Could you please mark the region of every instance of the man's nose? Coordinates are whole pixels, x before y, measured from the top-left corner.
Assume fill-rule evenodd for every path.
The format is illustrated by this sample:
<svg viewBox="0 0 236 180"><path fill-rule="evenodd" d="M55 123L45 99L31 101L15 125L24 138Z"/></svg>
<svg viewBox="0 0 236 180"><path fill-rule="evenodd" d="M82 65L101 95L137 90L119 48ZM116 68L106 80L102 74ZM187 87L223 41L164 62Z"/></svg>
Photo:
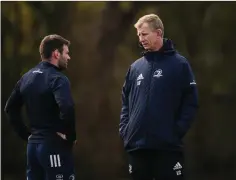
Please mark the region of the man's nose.
<svg viewBox="0 0 236 180"><path fill-rule="evenodd" d="M144 39L141 35L139 38L140 43L141 43L145 40Z"/></svg>

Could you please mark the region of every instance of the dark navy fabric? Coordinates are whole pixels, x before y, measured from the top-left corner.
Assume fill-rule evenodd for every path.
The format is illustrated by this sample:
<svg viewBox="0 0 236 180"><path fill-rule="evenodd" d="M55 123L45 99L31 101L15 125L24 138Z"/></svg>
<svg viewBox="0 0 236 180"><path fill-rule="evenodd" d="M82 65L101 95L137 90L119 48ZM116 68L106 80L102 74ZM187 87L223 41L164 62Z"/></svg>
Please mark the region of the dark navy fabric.
<svg viewBox="0 0 236 180"><path fill-rule="evenodd" d="M132 180L184 180L186 175L185 174L185 161L183 152L175 151L149 150L144 149L140 150L132 151L128 153L129 171Z"/></svg>
<svg viewBox="0 0 236 180"><path fill-rule="evenodd" d="M74 165L71 146L68 146L66 143L62 142L58 142L60 141L64 141L62 138L61 140L57 140L52 142L34 143L28 143L27 150L27 179L30 180L61 180L66 179L75 180Z"/></svg>
<svg viewBox="0 0 236 180"><path fill-rule="evenodd" d="M71 94L70 89L70 84L68 78L63 74L60 71L57 67L48 62L43 61L23 75L17 83L8 100L5 107L6 112L12 125L21 138L27 141L30 134L29 143L39 143L55 137L57 131L67 135L66 136L68 141L67 142L72 144L76 138L75 125L75 118L74 105ZM29 129L25 126L22 120L21 112L23 104L25 105L27 114L29 118Z"/></svg>
<svg viewBox="0 0 236 180"><path fill-rule="evenodd" d="M165 39L163 46L159 51L153 52L146 52L144 56L134 62L130 67L126 75L125 83L124 83L122 91L122 106L120 124L120 135L124 142L125 149L128 151L139 149L181 150L182 146L182 139L192 123L198 107L198 97L195 79L189 63L186 58L180 55L174 48L171 40Z"/></svg>

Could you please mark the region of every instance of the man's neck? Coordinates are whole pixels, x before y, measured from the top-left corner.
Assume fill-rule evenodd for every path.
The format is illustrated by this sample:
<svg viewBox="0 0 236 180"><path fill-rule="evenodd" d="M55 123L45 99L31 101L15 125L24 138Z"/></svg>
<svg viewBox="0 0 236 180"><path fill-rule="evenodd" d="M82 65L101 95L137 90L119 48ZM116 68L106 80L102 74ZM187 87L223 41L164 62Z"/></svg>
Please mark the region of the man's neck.
<svg viewBox="0 0 236 180"><path fill-rule="evenodd" d="M57 67L59 67L57 61L55 59L52 59L48 60L42 60L45 61Z"/></svg>

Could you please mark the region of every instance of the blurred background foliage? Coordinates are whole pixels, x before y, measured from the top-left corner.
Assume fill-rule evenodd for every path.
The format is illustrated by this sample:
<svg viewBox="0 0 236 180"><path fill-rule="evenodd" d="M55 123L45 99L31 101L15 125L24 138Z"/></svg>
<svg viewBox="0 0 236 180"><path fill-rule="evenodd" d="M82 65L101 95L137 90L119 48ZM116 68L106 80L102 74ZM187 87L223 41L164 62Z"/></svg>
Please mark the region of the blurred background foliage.
<svg viewBox="0 0 236 180"><path fill-rule="evenodd" d="M236 61L236 18L235 14L236 8L236 2L166 2L162 1L152 2L31 2L1 2L1 40L2 106L2 177L6 180L25 179L26 155L26 143L17 137L10 126L4 114L3 109L10 92L21 75L41 61L38 50L39 44L43 37L49 34L60 34L71 41L70 51L72 59L69 64L69 68L66 73L71 81L72 91L76 107L78 144L74 149L77 179L89 180L98 179L120 180L129 178L127 161L123 146L118 134L119 117L121 105L121 89L126 72L133 61L140 57L140 53L136 31L133 25L141 16L151 13L157 13L163 21L165 29L165 36L173 40L178 51L188 58L196 77L198 85L200 98L200 108L194 124L185 138L186 146L186 158L189 180L217 180L236 179L236 120L235 116L236 102L236 75L235 71Z"/></svg>

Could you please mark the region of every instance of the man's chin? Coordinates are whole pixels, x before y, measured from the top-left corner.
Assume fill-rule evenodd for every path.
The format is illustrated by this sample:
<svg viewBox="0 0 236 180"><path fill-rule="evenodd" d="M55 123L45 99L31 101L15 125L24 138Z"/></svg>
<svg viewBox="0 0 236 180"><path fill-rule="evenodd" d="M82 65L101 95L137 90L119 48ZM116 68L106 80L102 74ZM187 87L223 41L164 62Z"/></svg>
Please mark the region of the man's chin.
<svg viewBox="0 0 236 180"><path fill-rule="evenodd" d="M148 46L143 46L143 47L145 50L149 50L151 48Z"/></svg>
<svg viewBox="0 0 236 180"><path fill-rule="evenodd" d="M67 65L62 66L58 67L61 69L59 70L66 70L67 69Z"/></svg>
<svg viewBox="0 0 236 180"><path fill-rule="evenodd" d="M144 48L146 51L150 51L152 50L148 47L144 47Z"/></svg>

